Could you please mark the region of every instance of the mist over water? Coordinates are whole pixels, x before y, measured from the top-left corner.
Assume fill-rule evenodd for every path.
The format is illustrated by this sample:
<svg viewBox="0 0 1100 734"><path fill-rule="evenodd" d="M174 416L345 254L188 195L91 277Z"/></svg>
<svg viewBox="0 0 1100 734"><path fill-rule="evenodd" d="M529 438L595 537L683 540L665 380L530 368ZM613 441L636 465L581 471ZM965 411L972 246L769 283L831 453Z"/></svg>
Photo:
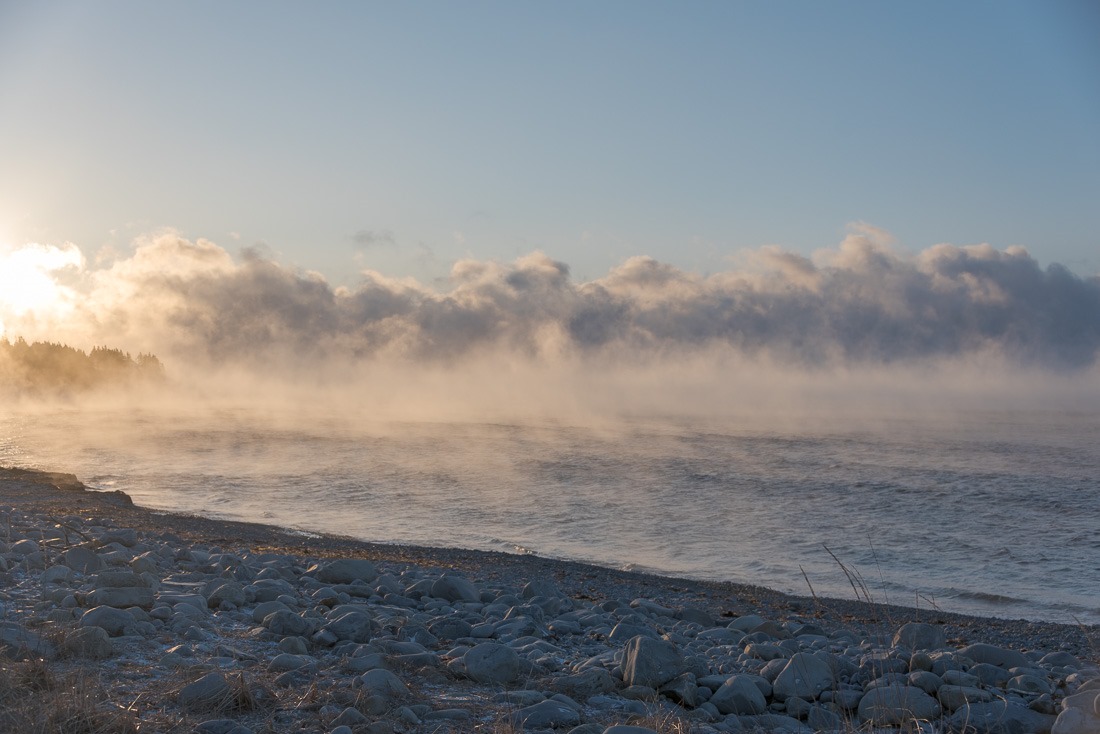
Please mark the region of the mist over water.
<svg viewBox="0 0 1100 734"><path fill-rule="evenodd" d="M875 600L948 610L1066 622L1100 622L1100 412L988 411L886 418L817 415L796 426L780 421L653 417L597 427L546 421L524 423L378 422L336 414L225 409L211 414L101 408L8 415L0 425L0 463L72 470L93 488L125 490L140 505L347 535L367 540L520 552L697 578L749 582L806 595L804 568L817 594L852 599L852 588L827 549L863 576Z"/></svg>
<svg viewBox="0 0 1100 734"><path fill-rule="evenodd" d="M156 353L167 366L166 384L43 401L5 398L0 408L0 463L74 472L93 488L124 490L142 505L349 535L369 540L526 552L707 579L746 581L807 594L803 569L817 593L850 598L853 590L826 548L860 572L876 601L1067 622L1100 620L1100 279L1037 263L1024 249L938 244L913 255L900 251L882 230L860 224L838 245L809 258L770 247L744 254L730 271L703 276L638 256L592 282L575 283L567 265L536 252L507 264L469 260L456 263L448 281L430 286L365 271L356 287L342 288L247 250L237 259L214 243L165 232L136 241L133 251L89 265L75 246L25 248L0 264L0 327L5 335Z"/></svg>

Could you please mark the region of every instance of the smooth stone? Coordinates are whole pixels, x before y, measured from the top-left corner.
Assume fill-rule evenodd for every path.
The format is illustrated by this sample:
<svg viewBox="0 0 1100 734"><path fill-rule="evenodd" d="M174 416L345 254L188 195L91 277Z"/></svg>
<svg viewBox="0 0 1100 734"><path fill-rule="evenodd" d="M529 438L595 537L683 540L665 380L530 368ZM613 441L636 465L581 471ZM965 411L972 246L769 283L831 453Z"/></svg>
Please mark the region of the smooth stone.
<svg viewBox="0 0 1100 734"><path fill-rule="evenodd" d="M659 734L656 730L646 727L630 725L613 725L602 730L602 734Z"/></svg>
<svg viewBox="0 0 1100 734"><path fill-rule="evenodd" d="M183 707L189 709L211 709L216 707L231 696L231 689L223 674L216 672L211 672L199 679L183 687L180 691L178 697L178 703Z"/></svg>
<svg viewBox="0 0 1100 734"><path fill-rule="evenodd" d="M981 683L978 677L962 671L947 671L942 675L942 679L945 684L949 685L967 687L976 687Z"/></svg>
<svg viewBox="0 0 1100 734"><path fill-rule="evenodd" d="M1004 701L993 701L989 702L963 705L946 720L949 725L959 729L966 727L977 734L1034 734L1051 731L1055 720L1054 716L1038 713L1023 706L1011 704Z"/></svg>
<svg viewBox="0 0 1100 734"><path fill-rule="evenodd" d="M627 686L640 685L658 688L685 672L686 664L682 655L675 645L665 640L655 640L641 635L631 639L624 648L623 665L623 676Z"/></svg>
<svg viewBox="0 0 1100 734"><path fill-rule="evenodd" d="M1083 709L1074 707L1066 709L1059 713L1051 729L1051 734L1095 734L1100 731L1100 712L1095 714Z"/></svg>
<svg viewBox="0 0 1100 734"><path fill-rule="evenodd" d="M996 666L1007 670L1016 667L1022 667L1026 668L1031 666L1031 662L1023 653L1013 650L998 647L983 643L975 643L967 646L958 651L959 655L970 659L977 663L984 663Z"/></svg>
<svg viewBox="0 0 1100 734"><path fill-rule="evenodd" d="M687 672L678 676L671 681L660 687L658 692L673 701L688 709L694 709L699 704L699 691L694 674Z"/></svg>
<svg viewBox="0 0 1100 734"><path fill-rule="evenodd" d="M705 610L695 607L686 606L680 608L675 611L675 617L686 622L697 624L705 628L712 628L715 622L713 616Z"/></svg>
<svg viewBox="0 0 1100 734"><path fill-rule="evenodd" d="M485 684L512 684L523 676L527 668L516 652L510 647L496 642L484 642L473 647L466 652L461 659L464 665L466 675L477 682Z"/></svg>
<svg viewBox="0 0 1100 734"><path fill-rule="evenodd" d="M258 623L262 623L267 616L277 611L282 611L291 612L290 608L282 602L272 600L260 603L255 606L251 615L254 622Z"/></svg>
<svg viewBox="0 0 1100 734"><path fill-rule="evenodd" d="M1012 676L1008 671L997 666L986 663L980 663L970 668L968 673L978 679L981 685L988 687L1003 687Z"/></svg>
<svg viewBox="0 0 1100 734"><path fill-rule="evenodd" d="M246 601L244 589L241 584L234 581L224 580L217 580L207 584L203 590L203 595L206 599L208 607L212 609L219 609L224 603L236 608L246 605Z"/></svg>
<svg viewBox="0 0 1100 734"><path fill-rule="evenodd" d="M62 555L62 562L72 570L86 575L97 572L105 567L104 561L91 549L84 546L76 546L65 551Z"/></svg>
<svg viewBox="0 0 1100 734"><path fill-rule="evenodd" d="M369 721L368 717L353 707L347 707L328 724L334 727L350 727L353 732L354 728Z"/></svg>
<svg viewBox="0 0 1100 734"><path fill-rule="evenodd" d="M509 718L513 726L526 729L557 728L567 726L575 726L581 723L580 713L572 707L561 702L553 700L546 700L521 709L513 713Z"/></svg>
<svg viewBox="0 0 1100 734"><path fill-rule="evenodd" d="M921 670L910 673L907 677L907 681L908 685L915 686L923 690L931 695L936 695L937 691L944 685L944 681L938 676L930 672Z"/></svg>
<svg viewBox="0 0 1100 734"><path fill-rule="evenodd" d="M411 693L405 684L391 671L381 668L368 671L360 676L359 680L364 690L370 694L377 695L388 701L395 699L401 699L409 697Z"/></svg>
<svg viewBox="0 0 1100 734"><path fill-rule="evenodd" d="M901 626L895 634L892 643L894 647L903 646L912 651L934 650L946 647L946 637L943 628L924 623L911 622Z"/></svg>
<svg viewBox="0 0 1100 734"><path fill-rule="evenodd" d="M321 630L332 633L338 640L359 643L369 642L372 637L376 625L372 617L364 611L350 610L342 613L325 623Z"/></svg>
<svg viewBox="0 0 1100 734"><path fill-rule="evenodd" d="M1039 661L1039 663L1049 668L1054 667L1068 667L1076 669L1080 668L1081 664L1079 659L1070 653L1061 651L1046 653Z"/></svg>
<svg viewBox="0 0 1100 734"><path fill-rule="evenodd" d="M432 621L428 626L428 631L437 638L449 640L454 640L465 637L471 636L473 627L470 623L462 619L455 617L443 617Z"/></svg>
<svg viewBox="0 0 1100 734"><path fill-rule="evenodd" d="M66 636L62 645L62 650L69 655L91 659L105 659L110 657L114 651L108 632L100 626L89 626L75 629Z"/></svg>
<svg viewBox="0 0 1100 734"><path fill-rule="evenodd" d="M813 654L801 652L793 655L773 682L773 695L776 700L782 701L789 697L795 697L810 701L814 700L825 690L835 687L836 682L831 666L825 661Z"/></svg>
<svg viewBox="0 0 1100 734"><path fill-rule="evenodd" d="M764 695L758 686L750 677L743 675L733 675L724 682L711 697L708 702L717 708L721 714L751 715L764 713L767 709L767 702Z"/></svg>
<svg viewBox="0 0 1100 734"><path fill-rule="evenodd" d="M278 610L264 618L262 625L271 632L281 637L292 636L308 636L314 628L314 622L287 610Z"/></svg>
<svg viewBox="0 0 1100 734"><path fill-rule="evenodd" d="M443 599L449 602L480 602L480 593L472 583L463 577L452 575L444 575L432 583L429 594L434 597Z"/></svg>
<svg viewBox="0 0 1100 734"><path fill-rule="evenodd" d="M983 703L993 700L993 693L980 688L951 685L942 685L936 693L937 698L946 712L953 712L965 705L973 703Z"/></svg>
<svg viewBox="0 0 1100 734"><path fill-rule="evenodd" d="M938 701L919 688L905 685L889 685L871 689L866 693L860 701L858 708L858 714L861 720L871 722L877 725L889 725L902 724L913 719L924 720L933 720L940 716L942 709Z"/></svg>
<svg viewBox="0 0 1100 734"><path fill-rule="evenodd" d="M1046 680L1033 675L1019 675L1010 679L1006 684L1006 689L1011 692L1022 693L1028 695L1035 695L1048 694L1052 693L1050 685Z"/></svg>
<svg viewBox="0 0 1100 734"><path fill-rule="evenodd" d="M53 658L56 654L56 650L53 644L43 637L27 629L21 624L14 622L0 622L0 653L13 660L23 660L34 657Z"/></svg>
<svg viewBox="0 0 1100 734"><path fill-rule="evenodd" d="M81 616L79 623L81 627L91 627L102 628L110 637L118 637L132 633L135 629L136 621L134 617L126 611L109 606L98 606L87 611Z"/></svg>

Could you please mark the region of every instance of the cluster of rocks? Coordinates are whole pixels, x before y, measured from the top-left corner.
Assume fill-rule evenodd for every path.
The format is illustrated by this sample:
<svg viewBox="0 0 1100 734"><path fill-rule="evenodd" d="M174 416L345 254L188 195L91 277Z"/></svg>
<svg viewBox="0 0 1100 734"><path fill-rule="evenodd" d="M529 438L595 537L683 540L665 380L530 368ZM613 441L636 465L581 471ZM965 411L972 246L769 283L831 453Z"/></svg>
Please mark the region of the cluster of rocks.
<svg viewBox="0 0 1100 734"><path fill-rule="evenodd" d="M138 719L170 716L204 734L244 734L265 731L370 732L556 731L577 734L643 734L647 732L846 732L861 729L1008 734L1095 734L1100 731L1100 670L1066 651L1020 651L989 644L951 645L939 626L910 621L888 636L795 614L769 619L753 614L720 619L709 608L663 605L660 599L570 598L550 578L476 580L444 570L357 558L315 558L184 541L174 534L117 527L110 520L83 515L55 517L0 508L0 655L9 659L42 658L60 667L95 666Z"/></svg>

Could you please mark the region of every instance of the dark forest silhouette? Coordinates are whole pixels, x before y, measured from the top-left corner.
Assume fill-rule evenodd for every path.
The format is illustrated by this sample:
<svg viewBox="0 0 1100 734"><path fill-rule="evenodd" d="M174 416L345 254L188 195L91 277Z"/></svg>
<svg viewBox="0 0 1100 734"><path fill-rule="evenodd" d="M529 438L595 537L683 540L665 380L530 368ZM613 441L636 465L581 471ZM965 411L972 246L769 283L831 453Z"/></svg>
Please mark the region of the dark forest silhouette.
<svg viewBox="0 0 1100 734"><path fill-rule="evenodd" d="M14 342L0 338L0 391L32 395L50 395L76 393L109 386L124 386L163 380L165 374L163 365L157 357L151 354L138 354L136 358L125 352L104 346L98 346L87 352L62 344L43 342L28 343L20 336Z"/></svg>

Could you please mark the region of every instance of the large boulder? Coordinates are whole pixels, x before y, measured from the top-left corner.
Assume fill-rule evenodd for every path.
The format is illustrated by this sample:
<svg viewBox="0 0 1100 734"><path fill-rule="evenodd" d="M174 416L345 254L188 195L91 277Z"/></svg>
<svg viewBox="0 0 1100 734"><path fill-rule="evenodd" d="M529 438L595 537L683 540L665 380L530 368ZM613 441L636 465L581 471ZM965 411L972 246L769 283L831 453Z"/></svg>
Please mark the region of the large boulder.
<svg viewBox="0 0 1100 734"><path fill-rule="evenodd" d="M767 701L757 684L749 676L741 675L733 675L723 683L708 701L716 707L721 714L753 715L764 713L767 709Z"/></svg>
<svg viewBox="0 0 1100 734"><path fill-rule="evenodd" d="M307 636L314 631L314 622L287 610L276 610L263 619L262 625L272 633L281 637L290 636Z"/></svg>
<svg viewBox="0 0 1100 734"><path fill-rule="evenodd" d="M1018 651L1006 649L983 643L975 643L959 650L959 655L970 659L977 663L983 663L996 666L1007 670L1016 667L1028 668L1033 665L1027 657Z"/></svg>
<svg viewBox="0 0 1100 734"><path fill-rule="evenodd" d="M810 701L814 700L824 691L834 688L836 683L832 667L825 661L810 653L801 652L794 655L789 659L773 683L773 696L778 700L783 701L790 697L795 697Z"/></svg>
<svg viewBox="0 0 1100 734"><path fill-rule="evenodd" d="M90 626L75 629L66 636L62 645L62 649L67 655L91 659L105 659L110 657L114 651L108 632L103 628L96 626Z"/></svg>
<svg viewBox="0 0 1100 734"><path fill-rule="evenodd" d="M378 668L364 673L360 678L363 689L368 695L376 695L390 703L397 700L408 698L411 694L406 685L393 673L387 669Z"/></svg>
<svg viewBox="0 0 1100 734"><path fill-rule="evenodd" d="M912 651L934 650L946 647L946 635L941 627L923 623L912 622L902 625L897 631L891 643L895 646L903 646Z"/></svg>
<svg viewBox="0 0 1100 734"><path fill-rule="evenodd" d="M476 587L469 581L459 576L447 574L432 582L430 592L431 596L451 602L480 602L480 594Z"/></svg>
<svg viewBox="0 0 1100 734"><path fill-rule="evenodd" d="M507 685L515 682L523 676L528 667L512 648L499 643L486 642L477 645L465 652L462 659L467 676L482 684Z"/></svg>
<svg viewBox="0 0 1100 734"><path fill-rule="evenodd" d="M644 636L636 636L629 641L624 648L623 667L624 680L628 686L640 685L656 689L685 672L687 668L683 655L674 644L666 640L654 639Z"/></svg>
<svg viewBox="0 0 1100 734"><path fill-rule="evenodd" d="M332 633L337 640L364 643L369 641L376 626L371 616L364 611L351 610L343 612L326 623L322 629Z"/></svg>
<svg viewBox="0 0 1100 734"><path fill-rule="evenodd" d="M877 726L901 725L912 720L934 720L941 715L941 707L938 701L920 688L904 685L892 684L871 689L861 699L858 708L859 719Z"/></svg>
<svg viewBox="0 0 1100 734"><path fill-rule="evenodd" d="M101 605L85 612L81 617L79 623L82 628L100 628L113 638L133 633L137 621L129 612L109 606Z"/></svg>
<svg viewBox="0 0 1100 734"><path fill-rule="evenodd" d="M993 701L982 703L973 703L962 706L946 721L955 730L970 732L977 734L1033 734L1051 731L1056 717L1034 711L1024 706L1002 701ZM1097 729L1087 730L1094 733Z"/></svg>
<svg viewBox="0 0 1100 734"><path fill-rule="evenodd" d="M221 708L232 698L232 688L222 674L217 672L212 672L185 686L180 690L177 698L178 702L183 708L191 710L212 710Z"/></svg>
<svg viewBox="0 0 1100 734"><path fill-rule="evenodd" d="M226 605L235 609L245 605L246 598L243 586L235 581L224 579L215 579L204 585L202 592L210 608L216 609Z"/></svg>
<svg viewBox="0 0 1100 734"><path fill-rule="evenodd" d="M1100 731L1100 698L1096 698L1092 707L1079 706L1071 706L1064 709L1058 716L1051 729L1051 734L1094 734Z"/></svg>
<svg viewBox="0 0 1100 734"><path fill-rule="evenodd" d="M105 567L105 563L92 549L85 546L76 546L65 551L62 556L62 563L74 571L84 574L89 574L97 572Z"/></svg>
<svg viewBox="0 0 1100 734"><path fill-rule="evenodd" d="M540 730L551 728L572 727L580 724L581 717L578 711L565 703L555 700L546 700L521 709L511 715L511 724L521 730Z"/></svg>

